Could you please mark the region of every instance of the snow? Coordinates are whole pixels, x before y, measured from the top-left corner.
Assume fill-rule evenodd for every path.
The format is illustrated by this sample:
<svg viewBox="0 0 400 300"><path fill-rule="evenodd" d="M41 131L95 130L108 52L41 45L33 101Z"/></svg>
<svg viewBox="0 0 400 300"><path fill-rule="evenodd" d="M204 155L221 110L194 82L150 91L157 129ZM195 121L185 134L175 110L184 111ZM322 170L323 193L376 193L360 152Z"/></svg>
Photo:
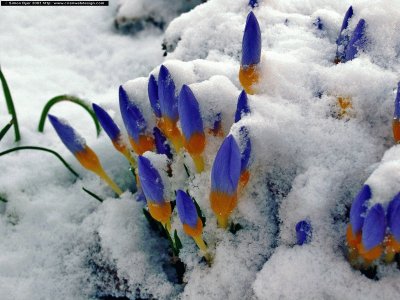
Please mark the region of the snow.
<svg viewBox="0 0 400 300"><path fill-rule="evenodd" d="M112 21L118 4L113 2L110 7L69 8L1 8L0 13L1 26L10 29L0 36L2 69L7 77L19 117L23 139L21 145L41 145L57 150L81 175L82 179L74 179L55 158L39 152L19 152L0 158L0 194L7 198L8 204L0 203L0 288L3 299L86 299L111 295L115 296L196 299L356 299L396 298L400 287L400 274L395 265L378 265L378 281L371 280L350 266L345 256L345 233L351 201L365 182L371 186L373 196L371 203L388 203L398 191L400 170L399 146L393 146L391 127L395 89L399 80L400 22L400 4L387 0L369 1L365 0L343 1L316 0L300 1L262 0L254 10L262 32L261 80L257 94L247 96L251 113L233 125L237 99L241 91L238 79L242 34L249 9L247 0L211 0L172 20L165 32L150 27L134 36L118 35L113 29ZM122 84L131 98L142 110L150 131L156 123L147 96L147 79L150 73L157 78L161 62L169 69L178 92L183 84L188 84L198 100L206 130L212 126L218 113L222 113L222 127L225 135L231 132L238 140L240 127L247 126L252 144L251 177L230 220L244 227L234 234L218 228L209 202L210 172L215 155L223 139L206 133L205 172L196 175L190 156L185 153L172 160L173 178L166 176L167 156L145 153L160 173L170 199L176 189L186 190L196 199L207 219L203 237L214 257L211 268L204 263L193 240L184 234L178 216L174 215L172 227L177 230L183 245L179 258L187 265L183 284L177 284L168 253L168 242L151 230L142 213L143 205L127 190L119 200L94 175L84 171L64 147L48 123L44 134L36 133L36 127L41 109L48 98L63 93L75 94L104 106L122 124L118 108L118 86ZM105 133L96 140L94 127L86 114L73 104L63 103L53 108L51 113L66 118L98 154L106 170L124 190L132 188L133 178L123 157L114 151ZM361 17L367 21L368 49L352 61L335 66L336 41L344 14L351 4L355 13L349 24L352 31ZM296 245L295 224L304 219L310 220L313 231L311 243L301 246ZM351 97L352 109L343 119L336 118L338 96ZM143 1L123 1L118 13L134 16ZM10 132L0 143L0 151L15 146ZM106 200L101 204L80 190L83 185ZM164 61L160 45L164 41L169 52ZM159 0L156 9L172 16ZM319 31L313 23L319 16L324 28ZM9 115L1 114L0 124L8 123ZM190 177L184 172L183 163L189 167ZM147 15L151 5L139 11Z"/></svg>

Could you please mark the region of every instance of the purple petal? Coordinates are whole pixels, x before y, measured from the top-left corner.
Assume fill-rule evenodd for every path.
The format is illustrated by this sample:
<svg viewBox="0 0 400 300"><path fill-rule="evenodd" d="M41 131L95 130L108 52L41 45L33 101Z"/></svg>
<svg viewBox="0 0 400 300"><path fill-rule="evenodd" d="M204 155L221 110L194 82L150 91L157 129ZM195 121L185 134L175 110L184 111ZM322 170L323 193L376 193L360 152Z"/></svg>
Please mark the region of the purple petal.
<svg viewBox="0 0 400 300"><path fill-rule="evenodd" d="M128 96L126 92L122 86L120 86L119 93L119 102L121 115L126 129L130 137L137 141L138 141L139 135L144 133L146 129L147 124L140 110L134 103L130 101Z"/></svg>
<svg viewBox="0 0 400 300"><path fill-rule="evenodd" d="M365 47L366 43L366 39L365 32L366 24L364 19L360 19L360 20L355 29L347 47L345 55L345 61L349 61L355 58L358 53L359 50L363 50Z"/></svg>
<svg viewBox="0 0 400 300"><path fill-rule="evenodd" d="M178 111L177 102L177 98L175 94L175 85L171 75L168 69L163 65L161 65L158 78L158 93L160 109L161 113L163 117L167 117L175 122L179 118Z"/></svg>
<svg viewBox="0 0 400 300"><path fill-rule="evenodd" d="M236 192L239 178L240 177L241 161L241 157L239 148L233 136L229 135L224 141L219 149L214 161L211 176L212 190L216 191L223 192L230 195Z"/></svg>
<svg viewBox="0 0 400 300"><path fill-rule="evenodd" d="M369 186L370 185L364 185L353 201L350 212L350 222L352 226L352 230L354 235L356 235L362 228L364 222L365 214L365 213L367 209L367 201L372 197L371 190Z"/></svg>
<svg viewBox="0 0 400 300"><path fill-rule="evenodd" d="M192 227L196 227L198 219L198 216L196 208L194 203L190 196L182 190L178 190L176 196L176 204L178 212L179 217L182 223L188 225Z"/></svg>
<svg viewBox="0 0 400 300"><path fill-rule="evenodd" d="M236 112L235 113L235 123L239 121L245 115L250 113L250 109L248 105L248 98L246 92L243 90L240 94L238 99Z"/></svg>
<svg viewBox="0 0 400 300"><path fill-rule="evenodd" d="M242 55L241 66L247 66L257 64L260 62L261 54L261 34L259 25L256 17L253 12L250 12L247 17L242 43Z"/></svg>
<svg viewBox="0 0 400 300"><path fill-rule="evenodd" d="M57 133L63 143L68 149L70 151L74 154L84 150L86 146L86 142L66 121L49 114L48 117L50 121Z"/></svg>
<svg viewBox="0 0 400 300"><path fill-rule="evenodd" d="M310 242L312 237L312 230L311 223L307 220L303 220L297 223L295 228L296 230L297 244L300 245L306 244Z"/></svg>
<svg viewBox="0 0 400 300"><path fill-rule="evenodd" d="M147 200L160 204L165 203L164 194L164 187L161 176L151 163L150 160L143 156L138 156L138 173L142 189L145 195Z"/></svg>
<svg viewBox="0 0 400 300"><path fill-rule="evenodd" d="M152 75L151 74L149 79L148 86L148 95L150 102L150 104L156 117L160 118L161 117L161 113L159 101L158 92L158 85L156 80L154 76Z"/></svg>
<svg viewBox="0 0 400 300"><path fill-rule="evenodd" d="M95 113L102 127L105 131L111 140L115 140L118 139L121 133L119 128L115 123L108 113L102 108L98 105L94 103L93 102L92 106Z"/></svg>
<svg viewBox="0 0 400 300"><path fill-rule="evenodd" d="M376 204L370 208L366 217L364 223L362 230L362 243L366 250L369 250L381 244L384 238L386 229L385 214L382 204Z"/></svg>
<svg viewBox="0 0 400 300"><path fill-rule="evenodd" d="M202 117L199 108L199 104L195 96L191 90L187 85L183 85L178 99L178 110L180 118L180 124L184 135L187 141L191 138L194 133L204 133Z"/></svg>

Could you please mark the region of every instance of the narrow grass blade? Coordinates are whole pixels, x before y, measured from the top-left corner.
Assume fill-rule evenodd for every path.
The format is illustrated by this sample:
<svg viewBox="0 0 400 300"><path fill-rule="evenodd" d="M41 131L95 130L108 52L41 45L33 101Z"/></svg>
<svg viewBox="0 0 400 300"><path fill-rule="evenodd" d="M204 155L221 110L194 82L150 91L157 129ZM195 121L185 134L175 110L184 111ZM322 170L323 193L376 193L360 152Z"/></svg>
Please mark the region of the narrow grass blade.
<svg viewBox="0 0 400 300"><path fill-rule="evenodd" d="M15 109L10 90L9 89L7 82L1 68L0 69L0 78L2 85L5 99L7 106L8 112L12 115L14 128L15 136L15 140L16 142L20 140L20 134L18 122L16 113Z"/></svg>
<svg viewBox="0 0 400 300"><path fill-rule="evenodd" d="M17 147L6 150L7 151L0 152L0 157L9 153L21 150L37 150L41 151L48 152L56 156L63 164L69 171L77 177L79 177L79 175L63 158L56 152L50 149L41 147L33 146L20 146L22 147Z"/></svg>
<svg viewBox="0 0 400 300"><path fill-rule="evenodd" d="M177 230L175 230L174 233L174 242L176 249L177 247L178 253L179 251L179 250L183 248L183 246L179 237L177 233Z"/></svg>
<svg viewBox="0 0 400 300"><path fill-rule="evenodd" d="M105 201L100 197L94 193L90 191L84 187L82 187L83 191L84 191L91 196L100 202L101 202Z"/></svg>
<svg viewBox="0 0 400 300"><path fill-rule="evenodd" d="M0 135L0 142L2 139L11 127L12 126L14 122L13 123L13 118L2 130L1 128Z"/></svg>
<svg viewBox="0 0 400 300"><path fill-rule="evenodd" d="M77 97L69 95L59 95L49 100L44 107L41 115L38 127L38 132L43 132L46 119L49 112L52 106L59 102L66 101L74 103L80 106L86 110L89 113L93 120L95 124L97 133L97 137L100 134L101 128L96 115L91 107L92 106L85 101Z"/></svg>

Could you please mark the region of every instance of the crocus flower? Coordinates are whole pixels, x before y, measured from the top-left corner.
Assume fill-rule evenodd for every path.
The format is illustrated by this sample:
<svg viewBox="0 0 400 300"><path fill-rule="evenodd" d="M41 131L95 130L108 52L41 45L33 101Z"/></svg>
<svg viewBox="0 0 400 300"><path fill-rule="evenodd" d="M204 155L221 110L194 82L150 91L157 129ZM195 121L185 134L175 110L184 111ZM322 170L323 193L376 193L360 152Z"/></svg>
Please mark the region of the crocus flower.
<svg viewBox="0 0 400 300"><path fill-rule="evenodd" d="M98 105L93 103L92 106L95 113L102 127L111 140L116 150L123 154L131 164L134 167L135 163L132 158L129 150L126 146L122 139L121 135L121 131L117 125L106 111Z"/></svg>
<svg viewBox="0 0 400 300"><path fill-rule="evenodd" d="M295 227L296 231L297 244L300 245L306 244L310 242L312 237L312 230L311 223L307 220L303 220L299 222L298 222Z"/></svg>
<svg viewBox="0 0 400 300"><path fill-rule="evenodd" d="M148 95L152 109L156 117L159 118L161 117L161 113L159 101L158 92L158 85L154 75L150 75L150 77L148 83Z"/></svg>
<svg viewBox="0 0 400 300"><path fill-rule="evenodd" d="M261 56L261 34L259 25L256 17L253 12L250 12L247 17L242 43L242 54L241 65L239 75L239 79L243 87L248 94L254 94L254 86L259 80L259 71L257 67L260 62Z"/></svg>
<svg viewBox="0 0 400 300"><path fill-rule="evenodd" d="M119 91L119 103L120 107L121 115L129 136L129 140L133 149L138 155L142 155L145 151L152 151L154 148L154 139L146 132L147 124L140 110L134 103L130 101L128 96L126 92L122 86L120 86Z"/></svg>
<svg viewBox="0 0 400 300"><path fill-rule="evenodd" d="M346 61L345 60L345 54L350 37L347 30L349 22L349 20L353 15L353 10L352 6L350 6L346 13L344 17L339 35L339 36L336 42L337 46L336 58L335 61L337 63Z"/></svg>
<svg viewBox="0 0 400 300"><path fill-rule="evenodd" d="M313 24L318 30L323 30L324 28L323 23L320 17L316 17L318 18L313 22Z"/></svg>
<svg viewBox="0 0 400 300"><path fill-rule="evenodd" d="M400 220L398 215L400 212L400 193L398 193L391 201L388 206L387 212L387 216L388 226L390 230L391 233L395 236L396 240L400 241Z"/></svg>
<svg viewBox="0 0 400 300"><path fill-rule="evenodd" d="M160 107L161 117L158 122L158 126L164 134L172 143L174 147L177 152L182 148L183 144L183 139L181 134L177 126L177 122L179 118L178 109L177 98L175 94L175 85L171 75L168 69L163 65L160 68L158 79L158 94Z"/></svg>
<svg viewBox="0 0 400 300"><path fill-rule="evenodd" d="M145 197L146 197L149 210L149 212L154 219L160 222L170 231L170 219L172 210L170 202L165 200L164 193L164 185L161 177L158 171L154 167L150 161L150 160L143 156L138 156L138 174Z"/></svg>
<svg viewBox="0 0 400 300"><path fill-rule="evenodd" d="M392 200L389 204L387 210L387 220L390 233L387 238L385 243L386 261L390 262L394 260L394 255L400 252L400 193L398 193Z"/></svg>
<svg viewBox="0 0 400 300"><path fill-rule="evenodd" d="M121 189L116 185L103 169L97 156L91 148L87 146L86 142L66 121L58 119L58 118L52 115L48 115L50 121L57 133L61 140L68 149L77 159L83 167L93 172L97 175L103 180L119 195L123 193Z"/></svg>
<svg viewBox="0 0 400 300"><path fill-rule="evenodd" d="M216 215L219 227L226 228L228 225L228 219L237 204L237 191L240 174L241 164L241 157L240 150L233 136L229 135L222 144L215 158L211 175L211 190L210 197L211 207Z"/></svg>
<svg viewBox="0 0 400 300"><path fill-rule="evenodd" d="M392 126L394 139L396 143L399 143L400 141L400 83L399 81L398 86L397 93L395 101L394 118L393 116Z"/></svg>
<svg viewBox="0 0 400 300"><path fill-rule="evenodd" d="M235 113L235 123L239 121L244 116L250 113L250 109L248 105L248 98L246 92L243 90L240 94L238 99L236 112Z"/></svg>
<svg viewBox="0 0 400 300"><path fill-rule="evenodd" d="M346 238L350 251L354 252L354 256L357 257L358 253L357 248L361 241L361 230L364 223L365 214L367 209L368 201L372 196L370 187L366 183L362 188L356 196L352 204L350 211L350 223L347 228Z"/></svg>
<svg viewBox="0 0 400 300"><path fill-rule="evenodd" d="M380 204L376 204L370 208L364 222L362 229L362 241L358 250L360 254L367 262L371 262L381 256L383 250L382 245L385 235L386 225L385 214L383 206Z"/></svg>
<svg viewBox="0 0 400 300"><path fill-rule="evenodd" d="M257 6L258 6L258 0L249 0L249 4L247 4L253 8Z"/></svg>
<svg viewBox="0 0 400 300"><path fill-rule="evenodd" d="M205 255L207 252L207 247L203 240L202 236L202 232L203 226L201 219L199 217L194 203L190 196L182 190L178 190L176 194L176 204L178 212L179 217L183 225L183 229L186 234L193 238L196 243Z"/></svg>
<svg viewBox="0 0 400 300"><path fill-rule="evenodd" d="M360 49L361 51L365 46L366 42L365 31L366 24L364 19L360 19L360 20L357 25L349 42L345 53L345 61L349 61L355 58L355 57Z"/></svg>
<svg viewBox="0 0 400 300"><path fill-rule="evenodd" d="M191 156L195 164L196 170L198 172L202 172L204 169L204 161L202 156L205 146L205 137L203 123L198 101L195 96L191 90L187 85L183 85L178 99L178 110L180 117L180 121L182 130L184 137L184 143L185 147Z"/></svg>
<svg viewBox="0 0 400 300"><path fill-rule="evenodd" d="M353 108L352 101L351 97L342 96L338 96L340 97L337 97L337 102L340 110L338 114L338 118L340 119L348 115L348 111L352 109Z"/></svg>
<svg viewBox="0 0 400 300"><path fill-rule="evenodd" d="M367 202L372 196L371 190L369 185L367 184L362 187L362 188L355 198L352 204L350 212L350 222L352 229L353 234L356 234L361 231L364 222L365 214L365 213L367 209Z"/></svg>
<svg viewBox="0 0 400 300"><path fill-rule="evenodd" d="M250 171L248 170L251 152L252 148L248 130L245 126L242 126L239 131L240 135L240 143L242 147L241 152L241 160L240 181L239 179L240 185L240 191L246 186L250 178Z"/></svg>
<svg viewBox="0 0 400 300"><path fill-rule="evenodd" d="M224 135L224 133L222 127L222 115L221 113L217 113L215 116L215 120L212 128L209 129L209 133L213 135L214 136L218 136L223 137Z"/></svg>
<svg viewBox="0 0 400 300"><path fill-rule="evenodd" d="M170 147L167 142L166 138L162 133L159 128L155 127L153 129L153 133L154 137L156 150L158 154L164 154L170 159L172 159L173 155L172 155Z"/></svg>

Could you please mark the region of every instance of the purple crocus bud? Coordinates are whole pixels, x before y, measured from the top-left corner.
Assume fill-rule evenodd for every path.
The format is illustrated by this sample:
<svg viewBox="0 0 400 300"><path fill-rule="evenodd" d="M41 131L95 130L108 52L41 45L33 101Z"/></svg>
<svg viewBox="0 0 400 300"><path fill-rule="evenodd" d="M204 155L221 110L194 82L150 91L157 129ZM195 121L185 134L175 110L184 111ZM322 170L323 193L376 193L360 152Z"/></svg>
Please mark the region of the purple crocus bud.
<svg viewBox="0 0 400 300"><path fill-rule="evenodd" d="M348 32L347 31L349 20L353 15L353 10L352 6L350 6L345 15L340 32L338 38L336 42L337 46L337 52L336 56L339 61L344 61L345 59L345 54L346 50L350 37Z"/></svg>
<svg viewBox="0 0 400 300"><path fill-rule="evenodd" d="M385 217L384 207L380 204L376 204L370 208L366 217L365 218L364 224L362 228L362 243L365 249L368 251L382 243L385 235L386 226Z"/></svg>
<svg viewBox="0 0 400 300"><path fill-rule="evenodd" d="M158 154L165 154L170 160L173 157L170 146L168 145L166 137L165 137L159 129L160 128L154 127L153 132L155 143L156 150Z"/></svg>
<svg viewBox="0 0 400 300"><path fill-rule="evenodd" d="M193 201L189 195L183 191L182 190L178 190L176 196L176 204L178 212L179 217L182 223L182 224L186 224L190 226L191 227L196 227L198 219L198 216L196 208Z"/></svg>
<svg viewBox="0 0 400 300"><path fill-rule="evenodd" d="M129 136L137 143L139 143L139 136L145 132L147 124L140 110L134 103L130 101L128 96L126 92L122 86L120 86L119 91L119 102L121 114L124 123Z"/></svg>
<svg viewBox="0 0 400 300"><path fill-rule="evenodd" d="M243 90L240 94L238 99L236 112L235 113L235 123L239 121L245 115L250 113L250 109L248 105L248 98L246 92Z"/></svg>
<svg viewBox="0 0 400 300"><path fill-rule="evenodd" d="M178 99L178 109L182 131L186 140L189 141L195 133L200 134L204 134L203 123L198 101L188 85L183 85Z"/></svg>
<svg viewBox="0 0 400 300"><path fill-rule="evenodd" d="M230 136L226 137L217 153L212 168L211 179L212 191L219 192L230 195L235 194L236 192L240 175L241 163L241 156L239 147L236 142L233 136L229 135Z"/></svg>
<svg viewBox="0 0 400 300"><path fill-rule="evenodd" d="M258 2L258 0L249 0L249 1L248 5L252 7L253 8L259 5Z"/></svg>
<svg viewBox="0 0 400 300"><path fill-rule="evenodd" d="M102 127L112 141L117 141L119 138L121 133L119 128L115 123L108 113L101 107L93 102L92 106L95 113Z"/></svg>
<svg viewBox="0 0 400 300"><path fill-rule="evenodd" d="M159 118L161 117L161 113L159 101L158 92L158 85L154 75L150 75L150 77L148 83L148 95L152 109L157 118Z"/></svg>
<svg viewBox="0 0 400 300"><path fill-rule="evenodd" d="M398 193L391 201L388 206L387 211L387 218L388 226L392 235L393 235L396 240L396 241L400 242L400 193Z"/></svg>
<svg viewBox="0 0 400 300"><path fill-rule="evenodd" d="M345 54L345 61L349 61L355 58L356 54L357 55L359 50L363 50L366 44L366 38L365 33L366 23L364 19L360 19L359 23L358 23L348 44Z"/></svg>
<svg viewBox="0 0 400 300"><path fill-rule="evenodd" d="M179 117L178 112L177 98L175 94L175 85L171 75L168 69L163 65L161 65L158 78L158 95L159 99L160 111L162 116L167 118L171 121L177 121Z"/></svg>
<svg viewBox="0 0 400 300"><path fill-rule="evenodd" d="M324 28L323 23L320 17L316 17L318 18L313 22L313 24L317 29L322 31Z"/></svg>
<svg viewBox="0 0 400 300"><path fill-rule="evenodd" d="M340 32L341 33L346 29L347 29L349 22L350 18L352 17L354 13L353 14L353 9L351 5L346 12L346 13L343 20Z"/></svg>
<svg viewBox="0 0 400 300"><path fill-rule="evenodd" d="M365 214L367 209L367 202L372 196L370 186L366 184L362 188L355 198L352 204L350 212L350 223L352 227L352 231L355 236L361 230L364 223Z"/></svg>
<svg viewBox="0 0 400 300"><path fill-rule="evenodd" d="M54 116L49 114L48 117L50 121L57 133L63 143L68 149L71 152L75 155L80 152L84 151L86 147L86 143L84 139L71 127L67 121L58 118Z"/></svg>
<svg viewBox="0 0 400 300"><path fill-rule="evenodd" d="M147 201L153 202L158 204L162 204L165 202L164 197L164 186L161 177L159 173L154 167L150 161L150 160L143 156L138 156L138 174L140 181L142 189L146 197Z"/></svg>
<svg viewBox="0 0 400 300"><path fill-rule="evenodd" d="M259 25L256 17L253 12L250 12L247 17L243 38L242 43L242 54L241 65L244 66L256 65L260 62L261 54L261 34Z"/></svg>
<svg viewBox="0 0 400 300"><path fill-rule="evenodd" d="M400 119L400 81L398 84L397 92L396 96L395 103L394 118L396 119Z"/></svg>
<svg viewBox="0 0 400 300"><path fill-rule="evenodd" d="M303 220L297 223L295 228L296 230L297 244L300 245L306 244L310 242L312 237L312 230L311 223L307 220Z"/></svg>

